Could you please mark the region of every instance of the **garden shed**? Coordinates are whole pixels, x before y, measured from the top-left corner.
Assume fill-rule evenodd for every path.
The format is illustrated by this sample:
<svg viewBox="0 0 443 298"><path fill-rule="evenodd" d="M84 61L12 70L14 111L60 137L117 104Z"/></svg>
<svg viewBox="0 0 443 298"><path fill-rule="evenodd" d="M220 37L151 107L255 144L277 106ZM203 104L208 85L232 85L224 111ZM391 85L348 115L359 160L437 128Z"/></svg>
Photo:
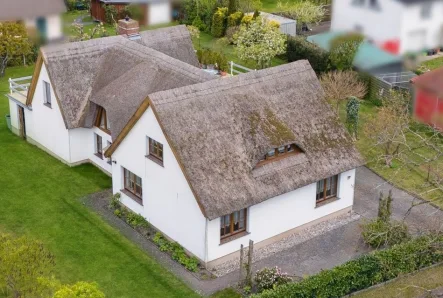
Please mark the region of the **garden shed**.
<svg viewBox="0 0 443 298"><path fill-rule="evenodd" d="M296 20L284 17L277 15L264 12L260 12L260 16L267 20L277 22L280 26L280 31L285 34L292 36L296 36ZM249 13L246 15L253 15L253 13Z"/></svg>

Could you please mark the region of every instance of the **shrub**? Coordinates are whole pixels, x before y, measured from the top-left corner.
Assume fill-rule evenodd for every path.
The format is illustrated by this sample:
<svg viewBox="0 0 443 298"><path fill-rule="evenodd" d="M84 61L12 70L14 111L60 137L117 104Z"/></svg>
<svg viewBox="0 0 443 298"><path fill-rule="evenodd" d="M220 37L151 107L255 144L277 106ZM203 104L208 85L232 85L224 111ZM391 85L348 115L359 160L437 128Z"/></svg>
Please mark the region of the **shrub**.
<svg viewBox="0 0 443 298"><path fill-rule="evenodd" d="M291 62L303 59L307 59L316 73L319 74L330 70L329 56L328 52L309 42L303 37L299 36L288 38L287 47L287 56L288 62Z"/></svg>
<svg viewBox="0 0 443 298"><path fill-rule="evenodd" d="M202 49L204 50L199 50L197 51L197 55L198 59L201 64L217 64L218 68L223 71L227 71L229 66L228 61L225 55L221 53L217 52L207 49Z"/></svg>
<svg viewBox="0 0 443 298"><path fill-rule="evenodd" d="M175 242L171 242L166 239L159 231L154 235L153 241L159 248L163 252L167 252L171 253L172 259L176 261L182 265L187 269L193 272L197 272L199 262L197 258L193 257L189 257L186 253L184 249L179 243Z"/></svg>
<svg viewBox="0 0 443 298"><path fill-rule="evenodd" d="M128 212L126 216L126 220L129 225L135 228L138 227L145 227L145 228L149 227L149 224L143 216L139 214L132 212Z"/></svg>
<svg viewBox="0 0 443 298"><path fill-rule="evenodd" d="M361 225L362 231L362 235L365 242L367 244L374 248L378 248L382 246L389 246L401 243L409 239L410 237L407 226L404 223L395 221L384 221L379 219L375 219Z"/></svg>
<svg viewBox="0 0 443 298"><path fill-rule="evenodd" d="M391 247L393 248L380 251L376 251L345 263L332 269L322 271L315 275L309 277L298 283L289 283L284 285L278 286L273 289L264 291L260 294L254 295L251 297L258 298L327 297L342 297L356 291L364 289L378 283L386 281L396 277L400 275L409 273L439 262L443 260L443 252L438 248L443 240L442 236L435 237L423 236L407 242Z"/></svg>
<svg viewBox="0 0 443 298"><path fill-rule="evenodd" d="M114 215L115 215L120 218L121 216L122 218L122 213L120 209L116 209L115 211L114 209Z"/></svg>
<svg viewBox="0 0 443 298"><path fill-rule="evenodd" d="M235 26L233 27L228 27L226 31L225 37L227 38L230 44L233 44L235 38L234 37L237 32L238 32L240 27L239 26Z"/></svg>
<svg viewBox="0 0 443 298"><path fill-rule="evenodd" d="M239 26L241 23L242 19L244 15L242 12L235 12L228 16L227 22L227 26L228 28L231 27Z"/></svg>
<svg viewBox="0 0 443 298"><path fill-rule="evenodd" d="M105 22L109 24L113 24L113 23L118 21L118 13L117 8L113 5L104 5L105 15Z"/></svg>
<svg viewBox="0 0 443 298"><path fill-rule="evenodd" d="M205 31L207 28L207 27L198 15L197 15L195 19L193 20L192 25L193 26L197 28L201 31Z"/></svg>
<svg viewBox="0 0 443 298"><path fill-rule="evenodd" d="M330 52L330 59L331 63L336 69L343 70L353 69L353 62L360 45L363 40L363 36L360 34L350 34L348 35L338 36L331 41Z"/></svg>
<svg viewBox="0 0 443 298"><path fill-rule="evenodd" d="M272 20L270 20L269 23L272 27L274 27L278 29L280 28L280 23L276 21Z"/></svg>
<svg viewBox="0 0 443 298"><path fill-rule="evenodd" d="M243 25L247 25L251 24L253 20L253 16L251 15L244 15L241 21L242 26Z"/></svg>
<svg viewBox="0 0 443 298"><path fill-rule="evenodd" d="M218 8L216 12L214 13L212 21L212 25L211 32L214 37L223 37L226 29L226 22L227 8L225 7L220 7L222 8Z"/></svg>
<svg viewBox="0 0 443 298"><path fill-rule="evenodd" d="M124 13L131 18L138 21L141 21L143 17L143 11L140 5L138 4L133 3L128 5L124 7Z"/></svg>
<svg viewBox="0 0 443 298"><path fill-rule="evenodd" d="M264 290L271 289L275 287L276 286L288 283L292 280L291 279L286 273L282 273L280 268L276 267L272 268L265 268L257 272L255 276L254 281L256 282L258 289L259 292L262 292Z"/></svg>
<svg viewBox="0 0 443 298"><path fill-rule="evenodd" d="M160 251L165 252L170 252L172 251L172 247L170 242L166 239L164 237L160 232L157 232L154 237L153 240L155 244L159 247Z"/></svg>
<svg viewBox="0 0 443 298"><path fill-rule="evenodd" d="M64 3L66 3L67 9L68 11L72 11L76 10L76 2L78 1L74 0L68 0Z"/></svg>
<svg viewBox="0 0 443 298"><path fill-rule="evenodd" d="M120 198L121 200L121 194L119 193L114 194L111 198L111 200L109 206L109 207L113 209L117 209L121 207Z"/></svg>

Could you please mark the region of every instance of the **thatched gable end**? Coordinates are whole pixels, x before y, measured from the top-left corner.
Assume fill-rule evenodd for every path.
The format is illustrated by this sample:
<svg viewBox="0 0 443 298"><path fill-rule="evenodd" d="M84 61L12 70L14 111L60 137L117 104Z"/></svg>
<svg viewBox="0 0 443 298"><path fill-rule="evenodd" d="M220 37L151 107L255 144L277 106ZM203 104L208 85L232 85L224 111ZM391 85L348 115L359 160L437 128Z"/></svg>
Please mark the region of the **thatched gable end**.
<svg viewBox="0 0 443 298"><path fill-rule="evenodd" d="M150 101L161 125L184 171L206 217L213 219L250 206L361 165L362 160L352 141L326 101L318 80L308 61L298 61L290 64L241 75L228 79L215 80L166 91L159 92L149 95ZM297 144L304 152L257 167L258 162L269 149L293 143Z"/></svg>

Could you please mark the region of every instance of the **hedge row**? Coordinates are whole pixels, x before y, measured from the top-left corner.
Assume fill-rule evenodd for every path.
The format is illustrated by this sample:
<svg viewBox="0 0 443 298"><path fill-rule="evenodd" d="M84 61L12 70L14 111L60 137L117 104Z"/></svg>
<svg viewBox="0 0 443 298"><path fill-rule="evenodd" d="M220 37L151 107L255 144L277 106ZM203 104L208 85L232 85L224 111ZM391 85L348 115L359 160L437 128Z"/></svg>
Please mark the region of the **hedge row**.
<svg viewBox="0 0 443 298"><path fill-rule="evenodd" d="M374 252L355 259L329 270L325 270L315 275L309 277L298 283L292 283L276 287L274 290L267 290L260 294L251 296L257 298L283 298L342 297L356 291L362 290L371 286L417 270L434 264L443 261L443 252L440 248L443 240L443 236L435 237L423 236L402 244L396 245L389 249Z"/></svg>
<svg viewBox="0 0 443 298"><path fill-rule="evenodd" d="M331 67L330 66L329 53L316 45L306 40L306 37L301 36L294 37L288 38L287 47L287 56L288 62L291 62L304 59L307 59L310 63L312 67L317 74L324 72L329 71Z"/></svg>

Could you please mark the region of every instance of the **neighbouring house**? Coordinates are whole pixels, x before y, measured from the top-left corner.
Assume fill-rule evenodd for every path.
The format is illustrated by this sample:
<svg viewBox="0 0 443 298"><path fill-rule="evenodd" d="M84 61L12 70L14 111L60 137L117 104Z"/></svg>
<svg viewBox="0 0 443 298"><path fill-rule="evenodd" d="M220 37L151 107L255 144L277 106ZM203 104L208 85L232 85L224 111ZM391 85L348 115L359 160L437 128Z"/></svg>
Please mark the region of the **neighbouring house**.
<svg viewBox="0 0 443 298"><path fill-rule="evenodd" d="M124 11L126 6L132 4L139 5L142 12L142 18L143 19L139 20L141 25L153 25L171 22L172 21L173 7L171 0L142 0L138 1L130 0L91 0L91 16L97 20L104 22L106 21L106 13L105 6L114 6L119 14L119 15L124 17Z"/></svg>
<svg viewBox="0 0 443 298"><path fill-rule="evenodd" d="M443 0L334 0L333 2L331 30L336 31L348 31L360 32L373 41L380 47L395 54L413 53L434 48L443 46L443 20L442 16L443 6Z"/></svg>
<svg viewBox="0 0 443 298"><path fill-rule="evenodd" d="M142 215L154 226L171 239L178 242L210 269L235 257L241 245L247 246L250 239L254 241L256 248L272 243L310 225L351 211L354 197L355 168L362 165L362 160L351 139L325 99L320 83L309 63L304 60L224 79L218 79L149 94L104 155L112 159L113 193L121 193L121 202L133 211Z"/></svg>
<svg viewBox="0 0 443 298"><path fill-rule="evenodd" d="M186 26L177 26L142 32L136 41L129 40L126 35L116 36L41 48L33 77L10 79L10 93L6 95L9 99L11 125L13 131L40 147L69 165L91 162L107 173L111 174L111 160L104 157L104 153L148 94L157 91L170 89L215 78L198 68L198 61ZM123 21L119 23L123 28L129 22Z"/></svg>
<svg viewBox="0 0 443 298"><path fill-rule="evenodd" d="M356 54L353 65L357 70L374 74L398 73L404 71L402 56L392 54L380 48L368 41L363 41ZM310 42L315 44L325 50L329 52L331 41L337 37L348 33L342 32L331 31L310 36L306 39Z"/></svg>
<svg viewBox="0 0 443 298"><path fill-rule="evenodd" d="M37 5L35 0L3 0L0 6L0 21L19 21L24 23L30 35L35 35L40 38L45 42L57 41L63 38L61 14L65 12L66 8L63 0L40 0Z"/></svg>
<svg viewBox="0 0 443 298"><path fill-rule="evenodd" d="M440 130L443 130L443 67L439 68L416 77L411 80L414 88L414 102L413 113L416 119L422 122L430 125Z"/></svg>

